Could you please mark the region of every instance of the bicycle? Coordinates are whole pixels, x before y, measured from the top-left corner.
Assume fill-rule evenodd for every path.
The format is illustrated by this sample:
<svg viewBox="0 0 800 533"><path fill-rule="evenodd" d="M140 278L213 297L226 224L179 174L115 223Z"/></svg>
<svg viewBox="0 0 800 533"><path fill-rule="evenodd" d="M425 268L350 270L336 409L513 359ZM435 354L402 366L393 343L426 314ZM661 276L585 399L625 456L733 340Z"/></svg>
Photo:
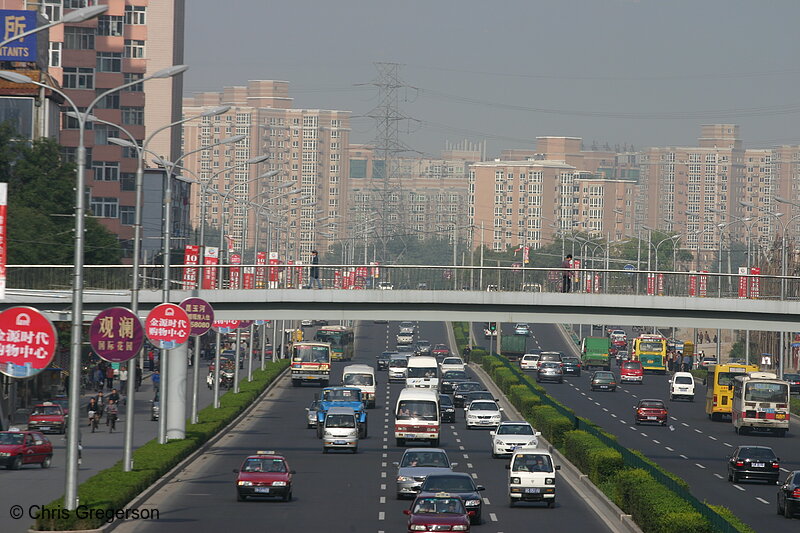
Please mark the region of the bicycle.
<svg viewBox="0 0 800 533"><path fill-rule="evenodd" d="M89 421L91 428L93 434L99 426L101 415L99 411L90 411L89 414Z"/></svg>
<svg viewBox="0 0 800 533"><path fill-rule="evenodd" d="M115 413L109 413L107 416L108 425L110 426L109 433L113 432L115 430L116 422L119 416Z"/></svg>

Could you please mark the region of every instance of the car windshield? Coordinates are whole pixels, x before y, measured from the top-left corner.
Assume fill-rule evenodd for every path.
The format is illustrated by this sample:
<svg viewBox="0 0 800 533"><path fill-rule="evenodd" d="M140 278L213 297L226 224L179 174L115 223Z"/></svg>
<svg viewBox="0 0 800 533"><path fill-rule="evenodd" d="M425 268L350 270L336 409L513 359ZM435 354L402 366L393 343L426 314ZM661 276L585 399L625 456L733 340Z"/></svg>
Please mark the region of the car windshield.
<svg viewBox="0 0 800 533"><path fill-rule="evenodd" d="M475 391L477 392L472 392L467 395L467 401L482 400L495 400L491 392L485 391Z"/></svg>
<svg viewBox="0 0 800 533"><path fill-rule="evenodd" d="M241 469L242 472L262 472L285 473L287 470L284 461L280 459L269 459L249 458L245 463Z"/></svg>
<svg viewBox="0 0 800 533"><path fill-rule="evenodd" d="M341 414L328 414L325 419L325 427L332 428L355 428L355 417L351 415Z"/></svg>
<svg viewBox="0 0 800 533"><path fill-rule="evenodd" d="M34 415L58 415L62 414L60 407L55 405L51 406L43 406L39 405L41 406L36 406L34 410L31 414Z"/></svg>
<svg viewBox="0 0 800 533"><path fill-rule="evenodd" d="M784 374L783 379L789 381L795 381L800 380L800 374L795 374L789 373L791 374Z"/></svg>
<svg viewBox="0 0 800 533"><path fill-rule="evenodd" d="M474 411L497 411L498 409L497 405L493 402L485 401L474 401L469 405L469 410Z"/></svg>
<svg viewBox="0 0 800 533"><path fill-rule="evenodd" d="M540 365L540 369L556 369L561 368L559 364L555 362L544 362Z"/></svg>
<svg viewBox="0 0 800 533"><path fill-rule="evenodd" d="M428 341L422 340L417 342L417 346L420 347L430 347L431 345L432 344Z"/></svg>
<svg viewBox="0 0 800 533"><path fill-rule="evenodd" d="M772 449L768 448L752 447L747 447L741 449L738 455L740 459L747 459L745 458L754 459L767 460L771 461L776 458L775 454Z"/></svg>
<svg viewBox="0 0 800 533"><path fill-rule="evenodd" d="M760 383L747 383L745 386L745 393L744 398L746 401L761 402L788 402L789 394L788 385L780 383Z"/></svg>
<svg viewBox="0 0 800 533"><path fill-rule="evenodd" d="M381 355L381 357L389 358L393 355L397 354L399 352L383 352Z"/></svg>
<svg viewBox="0 0 800 533"><path fill-rule="evenodd" d="M0 433L0 445L19 445L23 443L24 434L20 433Z"/></svg>
<svg viewBox="0 0 800 533"><path fill-rule="evenodd" d="M409 322L401 322L399 325L400 329L405 328L413 329L413 323Z"/></svg>
<svg viewBox="0 0 800 533"><path fill-rule="evenodd" d="M452 406L453 402L452 398L448 395L441 395L440 394L439 399L440 406Z"/></svg>
<svg viewBox="0 0 800 533"><path fill-rule="evenodd" d="M693 384L694 382L693 378L689 376L677 376L673 381L677 384Z"/></svg>
<svg viewBox="0 0 800 533"><path fill-rule="evenodd" d="M463 504L460 498L418 498L414 505L413 514L465 514Z"/></svg>
<svg viewBox="0 0 800 533"><path fill-rule="evenodd" d="M436 378L438 369L434 367L412 367L408 369L408 378Z"/></svg>
<svg viewBox="0 0 800 533"><path fill-rule="evenodd" d="M627 362L625 363L624 363L622 368L625 369L641 369L642 367L640 362Z"/></svg>
<svg viewBox="0 0 800 533"><path fill-rule="evenodd" d="M663 409L664 408L664 404L660 401L644 401L640 402L639 407L648 408L659 408Z"/></svg>
<svg viewBox="0 0 800 533"><path fill-rule="evenodd" d="M465 371L451 370L452 371L447 371L442 375L443 379L465 379L468 377Z"/></svg>
<svg viewBox="0 0 800 533"><path fill-rule="evenodd" d="M563 363L568 364L579 364L580 360L576 357L564 357L562 360Z"/></svg>
<svg viewBox="0 0 800 533"><path fill-rule="evenodd" d="M449 462L445 453L432 451L407 451L404 455L400 465L402 467L420 467L445 468L449 467Z"/></svg>
<svg viewBox="0 0 800 533"><path fill-rule="evenodd" d="M411 419L434 421L438 420L438 414L436 402L428 400L402 400L399 403L396 415L397 420L413 420Z"/></svg>
<svg viewBox="0 0 800 533"><path fill-rule="evenodd" d="M532 472L549 472L553 471L551 459L548 455L538 454L525 454L523 455L517 455L514 460L511 470L513 471Z"/></svg>
<svg viewBox="0 0 800 533"><path fill-rule="evenodd" d="M332 390L327 390L323 392L323 401L359 401L361 400L359 392L357 391L345 389L334 389Z"/></svg>
<svg viewBox="0 0 800 533"><path fill-rule="evenodd" d="M444 365L463 365L463 361L461 359L457 358L445 358L442 363Z"/></svg>
<svg viewBox="0 0 800 533"><path fill-rule="evenodd" d="M427 477L421 488L422 491L435 492L471 492L475 491L475 486L471 479L466 476L456 476L432 475Z"/></svg>
<svg viewBox="0 0 800 533"><path fill-rule="evenodd" d="M346 374L343 379L344 385L353 386L370 386L374 385L373 375L369 374Z"/></svg>
<svg viewBox="0 0 800 533"><path fill-rule="evenodd" d="M441 344L437 344L434 348L436 350L444 350L449 351L449 348L445 345Z"/></svg>
<svg viewBox="0 0 800 533"><path fill-rule="evenodd" d="M498 428L496 434L499 435L533 435L534 433L533 429L530 425L526 424L501 424Z"/></svg>
<svg viewBox="0 0 800 533"><path fill-rule="evenodd" d="M483 390L483 386L479 383L475 382L466 382L464 383L460 383L456 385L455 390L459 392L465 392L478 391Z"/></svg>
<svg viewBox="0 0 800 533"><path fill-rule="evenodd" d="M660 353L664 348L664 344L661 342L639 342L639 352L653 352Z"/></svg>
<svg viewBox="0 0 800 533"><path fill-rule="evenodd" d="M614 375L610 373L601 372L597 372L599 373L596 373L593 379L596 381L609 381L609 382L614 380Z"/></svg>
<svg viewBox="0 0 800 533"><path fill-rule="evenodd" d="M407 367L407 359L405 358L394 358L390 360L389 365L390 367L394 367L403 368Z"/></svg>
<svg viewBox="0 0 800 533"><path fill-rule="evenodd" d="M295 362L325 363L329 362L329 350L327 346L311 346L295 345L293 349L293 355L292 360Z"/></svg>

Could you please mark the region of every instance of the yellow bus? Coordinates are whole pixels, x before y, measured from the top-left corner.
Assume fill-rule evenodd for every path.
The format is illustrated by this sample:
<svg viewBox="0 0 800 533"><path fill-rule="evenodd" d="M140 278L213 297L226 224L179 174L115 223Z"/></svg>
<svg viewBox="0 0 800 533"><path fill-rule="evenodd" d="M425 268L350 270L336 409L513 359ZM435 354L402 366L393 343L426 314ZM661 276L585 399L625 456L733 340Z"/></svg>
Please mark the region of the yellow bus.
<svg viewBox="0 0 800 533"><path fill-rule="evenodd" d="M667 341L662 335L650 334L644 334L634 339L634 344L632 358L641 362L644 371L653 371L661 373L665 373L667 369L667 357L666 353Z"/></svg>
<svg viewBox="0 0 800 533"><path fill-rule="evenodd" d="M331 359L334 361L347 361L352 360L354 353L354 333L353 328L345 326L335 325L331 326L324 326L319 328L315 336L315 341L329 343L331 347Z"/></svg>
<svg viewBox="0 0 800 533"><path fill-rule="evenodd" d="M709 418L715 421L731 415L733 404L733 389L736 376L745 376L749 373L759 371L758 366L743 364L719 364L708 367L708 374L706 380L706 396L705 409Z"/></svg>

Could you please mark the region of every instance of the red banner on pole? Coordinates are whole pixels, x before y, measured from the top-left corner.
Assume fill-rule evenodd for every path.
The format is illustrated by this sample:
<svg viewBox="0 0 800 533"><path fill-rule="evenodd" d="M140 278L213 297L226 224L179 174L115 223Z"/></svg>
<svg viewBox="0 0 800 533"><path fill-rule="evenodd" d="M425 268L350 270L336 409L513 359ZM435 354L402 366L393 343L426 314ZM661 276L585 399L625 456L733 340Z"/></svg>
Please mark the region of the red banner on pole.
<svg viewBox="0 0 800 533"><path fill-rule="evenodd" d="M270 288L276 288L279 280L279 267L275 266L270 266L268 270L269 281L270 283ZM269 252L269 265L278 265L279 263L278 252Z"/></svg>
<svg viewBox="0 0 800 533"><path fill-rule="evenodd" d="M596 293L600 293L601 291L601 284L600 282L601 278L599 273L595 273L594 276L594 292Z"/></svg>
<svg viewBox="0 0 800 533"><path fill-rule="evenodd" d="M255 286L255 267L249 266L245 266L247 267L243 267L243 289L253 289Z"/></svg>
<svg viewBox="0 0 800 533"><path fill-rule="evenodd" d="M203 276L202 289L215 289L217 282L217 267L212 268L203 268ZM216 247L205 247L203 265L219 265L219 249Z"/></svg>
<svg viewBox="0 0 800 533"><path fill-rule="evenodd" d="M241 267L237 266L231 266L230 268L229 289L239 289L241 286ZM230 257L230 265L241 265L241 256L238 254L232 254Z"/></svg>
<svg viewBox="0 0 800 533"><path fill-rule="evenodd" d="M760 297L760 278L756 277L750 277L750 292L749 297L756 299ZM750 274L755 275L760 275L760 267L751 267Z"/></svg>
<svg viewBox="0 0 800 533"><path fill-rule="evenodd" d="M304 269L302 265L302 262L298 261L296 264L301 266L299 266L295 267L297 288L298 287L302 287L304 282Z"/></svg>
<svg viewBox="0 0 800 533"><path fill-rule="evenodd" d="M748 278L744 276L747 274L747 267L739 267L738 270L739 275L738 298L747 298Z"/></svg>
<svg viewBox="0 0 800 533"><path fill-rule="evenodd" d="M183 289L187 290L197 288L198 268L190 266L186 266L183 270ZM197 245L186 245L184 255L184 265L198 265L199 261L200 247Z"/></svg>
<svg viewBox="0 0 800 533"><path fill-rule="evenodd" d="M657 289L658 295L663 296L664 294L664 274L662 273L658 273L657 276Z"/></svg>
<svg viewBox="0 0 800 533"><path fill-rule="evenodd" d="M378 262L370 262L371 268L370 267L371 272L371 276L376 279L380 277L380 269L378 265L381 264Z"/></svg>
<svg viewBox="0 0 800 533"><path fill-rule="evenodd" d="M655 274L653 273L648 273L647 276L647 295L655 295Z"/></svg>
<svg viewBox="0 0 800 533"><path fill-rule="evenodd" d="M260 289L265 288L267 271L266 267L257 266L255 272L255 288ZM267 256L266 252L257 252L256 259L256 265L267 265Z"/></svg>
<svg viewBox="0 0 800 533"><path fill-rule="evenodd" d="M696 297L697 295L697 276L692 274L689 278L689 296L692 297ZM690 272L694 272L696 271L692 271Z"/></svg>
<svg viewBox="0 0 800 533"><path fill-rule="evenodd" d="M707 295L708 275L699 275L699 297L706 297ZM703 269L702 273L705 274L709 271Z"/></svg>
<svg viewBox="0 0 800 533"><path fill-rule="evenodd" d="M343 287L343 283L342 274L340 270L335 270L334 273L334 288L337 289L342 289Z"/></svg>

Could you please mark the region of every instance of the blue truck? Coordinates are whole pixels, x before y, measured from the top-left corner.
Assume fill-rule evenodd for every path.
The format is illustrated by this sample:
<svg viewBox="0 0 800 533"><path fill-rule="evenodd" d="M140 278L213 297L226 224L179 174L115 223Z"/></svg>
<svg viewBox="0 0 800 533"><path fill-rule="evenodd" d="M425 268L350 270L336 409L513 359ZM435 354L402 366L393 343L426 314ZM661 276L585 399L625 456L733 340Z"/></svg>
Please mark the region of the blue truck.
<svg viewBox="0 0 800 533"><path fill-rule="evenodd" d="M359 388L349 387L327 387L322 390L319 396L319 402L317 410L317 434L318 438L322 438L322 430L328 409L332 407L352 407L358 417L359 423L359 438L366 438L367 434L367 415L365 405L365 399L362 392Z"/></svg>

